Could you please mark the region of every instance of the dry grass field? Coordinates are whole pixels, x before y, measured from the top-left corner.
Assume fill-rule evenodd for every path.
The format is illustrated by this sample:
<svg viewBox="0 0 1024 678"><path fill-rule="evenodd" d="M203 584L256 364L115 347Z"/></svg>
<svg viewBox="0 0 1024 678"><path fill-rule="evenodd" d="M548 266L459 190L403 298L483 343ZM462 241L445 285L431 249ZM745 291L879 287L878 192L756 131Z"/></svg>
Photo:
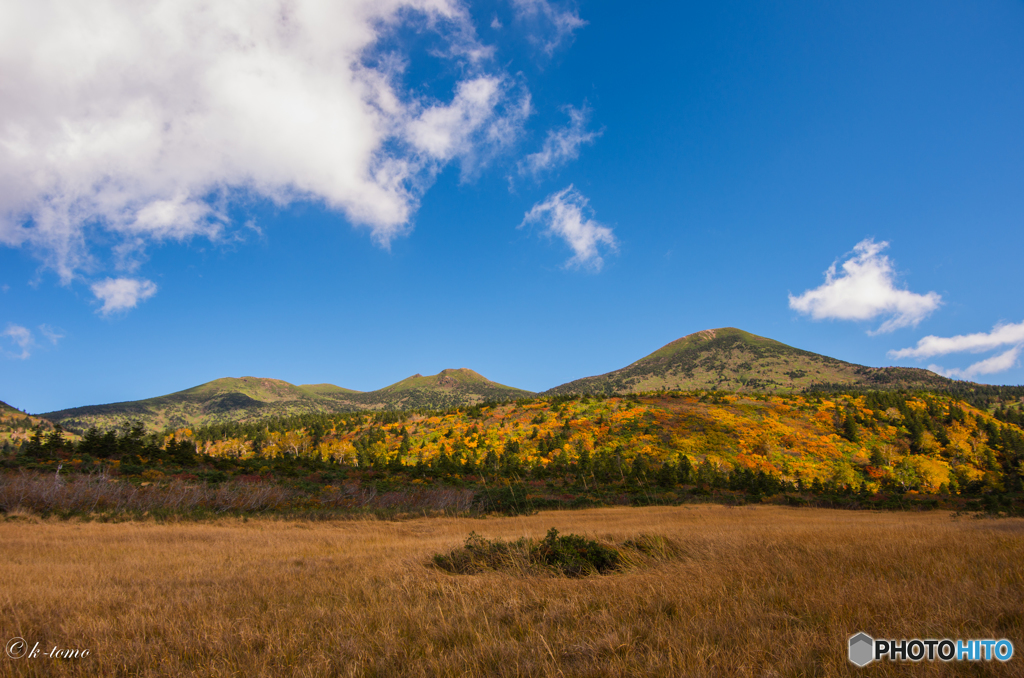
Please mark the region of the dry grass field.
<svg viewBox="0 0 1024 678"><path fill-rule="evenodd" d="M84 523L11 516L0 522L0 633L49 648L90 650L86 659L0 658L0 675L144 676L643 676L1024 675L1024 519L955 519L944 513L869 513L770 507L734 508L712 506L617 508L481 519L430 518L396 522L366 521L296 522L227 519L208 523ZM573 579L553 575L449 574L430 566L431 556L460 547L471 530L489 538L541 537L551 527L617 544L641 534L665 536L681 547L674 558L636 562L623 572ZM1009 638L1018 650L1009 663L875 663L859 670L846 660L846 639L858 630L882 638Z"/></svg>

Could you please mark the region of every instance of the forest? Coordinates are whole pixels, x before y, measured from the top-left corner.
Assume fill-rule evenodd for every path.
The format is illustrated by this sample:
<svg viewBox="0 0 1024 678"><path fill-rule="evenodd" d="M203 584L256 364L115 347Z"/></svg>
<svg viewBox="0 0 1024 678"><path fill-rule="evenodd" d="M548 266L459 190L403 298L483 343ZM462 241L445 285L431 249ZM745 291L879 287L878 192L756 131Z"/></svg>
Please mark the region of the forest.
<svg viewBox="0 0 1024 678"><path fill-rule="evenodd" d="M20 426L26 437L5 440L0 455L7 485L16 474L54 475L63 483L98 479L149 494L198 486L218 488L280 487L276 506L337 509L379 505L389 495L396 505L430 490L479 510L518 511L557 506L672 504L690 501L761 502L869 507L944 506L1010 513L1021 512L1024 423L1020 400L998 392L970 401L947 393L823 390L799 395L774 395L665 391L615 397L566 395L431 411L305 414L251 423L233 423L149 433L136 421L108 430L66 431L45 421L9 414L4 423L11 431ZM14 502L0 491L0 509Z"/></svg>

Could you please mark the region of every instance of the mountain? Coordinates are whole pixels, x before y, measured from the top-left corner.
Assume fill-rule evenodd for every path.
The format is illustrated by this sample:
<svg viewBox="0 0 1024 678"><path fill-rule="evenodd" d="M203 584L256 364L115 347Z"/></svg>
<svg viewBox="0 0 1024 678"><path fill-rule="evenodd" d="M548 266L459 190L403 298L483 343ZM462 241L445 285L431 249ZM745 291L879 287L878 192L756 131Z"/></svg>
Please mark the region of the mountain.
<svg viewBox="0 0 1024 678"><path fill-rule="evenodd" d="M5 444L29 440L32 436L34 429L41 424L44 430L52 430L53 424L40 417L28 415L0 400L0 449Z"/></svg>
<svg viewBox="0 0 1024 678"><path fill-rule="evenodd" d="M424 376L417 374L377 391L351 396L352 401L362 403L369 407L381 407L385 409L441 409L490 401L504 401L533 397L535 393L496 383L467 368L442 370L438 375Z"/></svg>
<svg viewBox="0 0 1024 678"><path fill-rule="evenodd" d="M445 369L434 376L415 375L378 391L360 392L328 384L294 385L282 380L252 377L218 379L183 391L144 400L71 408L41 415L71 430L83 431L93 426L103 429L113 428L128 420L140 420L148 430L199 426L217 423L253 421L273 417L322 412L327 413L365 410L426 408L435 409L474 404L485 401L512 400L532 396L536 394L493 382L470 369Z"/></svg>
<svg viewBox="0 0 1024 678"><path fill-rule="evenodd" d="M880 389L903 388L937 389L949 386L953 381L922 369L894 367L877 368L861 366L799 349L734 328L721 328L701 331L674 341L626 367L602 375L583 378L550 389L543 395L622 393L661 390L686 390L709 389L743 392L799 391L816 384L829 384Z"/></svg>
<svg viewBox="0 0 1024 678"><path fill-rule="evenodd" d="M440 409L532 397L534 393L492 382L470 369L447 369L429 377L417 374L376 391L360 392L328 384L294 385L281 380L250 377L220 379L179 392L144 400L75 408L40 415L75 432L91 427L112 428L129 419L140 420L151 430L237 421L246 422L272 417L321 412L328 413L365 410ZM923 369L893 367L876 368L857 365L796 348L734 328L718 328L695 333L672 342L628 366L605 374L576 380L548 390L542 395L627 393L644 391L713 389L740 392L797 392L818 384L881 389L946 389L955 382Z"/></svg>

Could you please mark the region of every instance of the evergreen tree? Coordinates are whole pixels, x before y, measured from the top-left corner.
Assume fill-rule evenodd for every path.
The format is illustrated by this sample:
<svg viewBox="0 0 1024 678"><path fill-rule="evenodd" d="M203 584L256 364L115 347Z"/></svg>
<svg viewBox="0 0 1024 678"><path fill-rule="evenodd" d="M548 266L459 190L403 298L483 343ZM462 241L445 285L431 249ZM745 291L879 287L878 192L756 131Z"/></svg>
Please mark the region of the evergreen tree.
<svg viewBox="0 0 1024 678"><path fill-rule="evenodd" d="M577 480L585 478L591 475L593 468L593 462L589 451L583 441L577 441L577 460L573 469L574 473L577 476Z"/></svg>
<svg viewBox="0 0 1024 678"><path fill-rule="evenodd" d="M633 461L628 479L631 485L643 486L647 485L647 477L650 466L649 461L646 455L640 454L635 457Z"/></svg>
<svg viewBox="0 0 1024 678"><path fill-rule="evenodd" d="M100 454L103 442L103 436L95 426L88 429L81 440L78 445L77 452L80 456L99 457L104 456Z"/></svg>
<svg viewBox="0 0 1024 678"><path fill-rule="evenodd" d="M851 442L856 443L859 439L859 428L855 416L852 412L848 412L844 419L842 432L841 433L842 437Z"/></svg>
<svg viewBox="0 0 1024 678"><path fill-rule="evenodd" d="M718 478L718 473L709 460L705 458L698 467L696 471L696 480L697 484L702 484L713 485L717 484Z"/></svg>
<svg viewBox="0 0 1024 678"><path fill-rule="evenodd" d="M671 488L675 486L678 475L677 467L670 461L666 460L662 465L657 474L656 481L659 487L666 488Z"/></svg>
<svg viewBox="0 0 1024 678"><path fill-rule="evenodd" d="M687 484L691 483L694 475L693 467L687 455L684 454L679 456L679 461L677 469L677 479L679 484Z"/></svg>
<svg viewBox="0 0 1024 678"><path fill-rule="evenodd" d="M43 428L41 423L36 426L31 438L28 443L22 446L25 456L32 458L41 458L44 453Z"/></svg>

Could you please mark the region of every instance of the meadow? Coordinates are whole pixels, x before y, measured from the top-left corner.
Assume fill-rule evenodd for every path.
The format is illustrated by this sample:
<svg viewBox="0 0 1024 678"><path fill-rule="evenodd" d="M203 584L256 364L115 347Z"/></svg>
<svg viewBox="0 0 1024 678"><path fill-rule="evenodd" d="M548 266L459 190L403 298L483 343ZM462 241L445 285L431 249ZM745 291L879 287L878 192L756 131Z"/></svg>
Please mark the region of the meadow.
<svg viewBox="0 0 1024 678"><path fill-rule="evenodd" d="M269 517L177 522L135 521L111 523L41 518L26 511L9 513L0 523L0 631L5 639L23 637L30 647L89 650L87 658L55 659L45 656L0 659L0 674L16 676L645 676L1024 675L1024 520L1017 518L966 518L943 512L873 512L763 506L688 505L672 507L620 507L483 518L434 517L399 521L368 520L295 521ZM616 572L573 578L545 572L501 571L454 575L433 565L433 556L458 551L472 532L488 539L541 538L552 527L617 546L650 534L673 546L670 552L633 558ZM846 640L859 630L879 638L1008 638L1019 649L1009 663L874 663L860 670L847 661Z"/></svg>

